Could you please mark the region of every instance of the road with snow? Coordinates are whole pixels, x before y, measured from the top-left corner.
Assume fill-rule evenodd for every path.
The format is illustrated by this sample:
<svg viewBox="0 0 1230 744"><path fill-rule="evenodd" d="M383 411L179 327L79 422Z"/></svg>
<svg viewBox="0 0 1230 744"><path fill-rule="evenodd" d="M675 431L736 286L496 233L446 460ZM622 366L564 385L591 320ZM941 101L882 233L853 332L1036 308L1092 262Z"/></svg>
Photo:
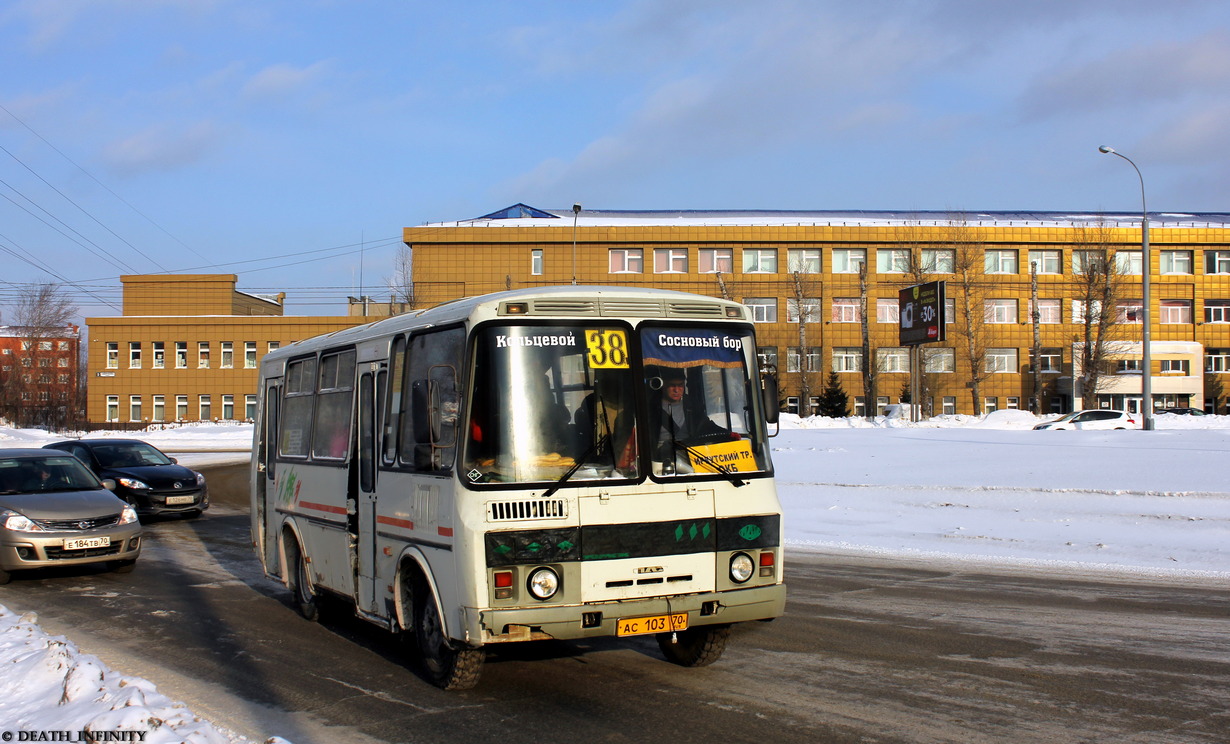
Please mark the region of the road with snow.
<svg viewBox="0 0 1230 744"><path fill-rule="evenodd" d="M550 740L709 742L965 742L1010 741L1223 742L1230 725L1230 615L1225 587L1164 579L1030 575L999 568L995 574L969 565L792 552L788 557L789 602L784 619L738 628L724 659L710 668L687 670L662 662L653 640L540 643L494 650L477 690L445 694L416 677L397 640L337 609L316 625L295 614L282 587L264 579L250 548L245 493L238 467L209 471L215 507L201 520L153 523L141 562L131 575L84 571L24 574L0 589L0 603L15 611L36 610L46 631L65 634L109 665L153 681L161 693L189 702L195 712L257 741L275 733L295 743L458 742L498 738L504 744Z"/></svg>

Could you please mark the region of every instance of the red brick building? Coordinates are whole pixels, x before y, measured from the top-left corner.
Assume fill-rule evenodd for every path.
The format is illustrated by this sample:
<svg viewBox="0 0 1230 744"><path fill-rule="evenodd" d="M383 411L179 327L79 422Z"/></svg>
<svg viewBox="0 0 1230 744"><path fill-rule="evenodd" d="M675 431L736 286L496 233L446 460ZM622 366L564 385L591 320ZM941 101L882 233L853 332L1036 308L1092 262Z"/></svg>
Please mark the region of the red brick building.
<svg viewBox="0 0 1230 744"><path fill-rule="evenodd" d="M81 418L80 328L72 324L56 329L15 326L0 326L0 420L19 427L40 427L54 429L76 422Z"/></svg>

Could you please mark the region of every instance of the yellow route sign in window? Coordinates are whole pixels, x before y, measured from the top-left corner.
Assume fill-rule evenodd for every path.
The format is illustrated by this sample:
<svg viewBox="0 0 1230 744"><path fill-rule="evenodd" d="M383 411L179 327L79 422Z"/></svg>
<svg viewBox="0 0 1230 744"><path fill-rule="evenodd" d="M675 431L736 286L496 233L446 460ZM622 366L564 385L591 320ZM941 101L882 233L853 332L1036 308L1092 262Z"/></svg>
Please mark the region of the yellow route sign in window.
<svg viewBox="0 0 1230 744"><path fill-rule="evenodd" d="M629 369L629 358L627 336L623 329L606 329L604 330L587 330L585 334L588 351L588 363L591 368L614 369Z"/></svg>

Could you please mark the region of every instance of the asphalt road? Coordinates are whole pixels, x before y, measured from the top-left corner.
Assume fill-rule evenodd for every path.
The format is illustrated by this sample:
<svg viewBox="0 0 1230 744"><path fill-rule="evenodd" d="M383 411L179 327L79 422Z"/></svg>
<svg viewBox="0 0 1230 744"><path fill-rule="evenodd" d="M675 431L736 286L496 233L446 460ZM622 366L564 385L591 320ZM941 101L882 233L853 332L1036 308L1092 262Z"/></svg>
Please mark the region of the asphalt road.
<svg viewBox="0 0 1230 744"><path fill-rule="evenodd" d="M299 619L282 587L264 579L249 544L244 474L234 466L206 469L215 506L201 520L153 522L142 558L133 574L121 575L92 570L19 575L0 591L0 603L16 611L36 611L46 631L65 635L112 667L154 681L159 690L221 726L259 741L274 733L297 744L387 742L759 742L787 743L1006 742L1224 743L1230 740L1230 587L982 573L971 569L810 554L788 555L788 615L776 621L737 628L723 659L709 668L685 669L663 662L652 639L538 643L494 649L475 691L443 693L415 676L410 655L390 636L333 606L318 625Z"/></svg>

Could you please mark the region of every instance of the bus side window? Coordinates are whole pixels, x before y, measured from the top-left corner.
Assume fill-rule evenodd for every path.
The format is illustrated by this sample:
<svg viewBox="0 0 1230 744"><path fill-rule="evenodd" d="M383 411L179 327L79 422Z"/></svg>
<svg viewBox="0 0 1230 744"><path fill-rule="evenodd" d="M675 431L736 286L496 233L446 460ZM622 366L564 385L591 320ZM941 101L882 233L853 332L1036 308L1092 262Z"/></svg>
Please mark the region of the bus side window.
<svg viewBox="0 0 1230 744"><path fill-rule="evenodd" d="M404 337L398 337L394 342L391 355L391 367L389 373L388 413L385 419L382 432L382 462L386 465L391 465L396 462L398 450L398 440L397 435L405 403L403 395L405 381L406 359L406 341Z"/></svg>
<svg viewBox="0 0 1230 744"><path fill-rule="evenodd" d="M458 328L426 333L412 337L409 342L407 373L409 400L404 411L401 426L400 458L402 463L424 472L448 472L453 466L456 447L456 429L459 420L460 392L457 372L464 347L464 331Z"/></svg>

